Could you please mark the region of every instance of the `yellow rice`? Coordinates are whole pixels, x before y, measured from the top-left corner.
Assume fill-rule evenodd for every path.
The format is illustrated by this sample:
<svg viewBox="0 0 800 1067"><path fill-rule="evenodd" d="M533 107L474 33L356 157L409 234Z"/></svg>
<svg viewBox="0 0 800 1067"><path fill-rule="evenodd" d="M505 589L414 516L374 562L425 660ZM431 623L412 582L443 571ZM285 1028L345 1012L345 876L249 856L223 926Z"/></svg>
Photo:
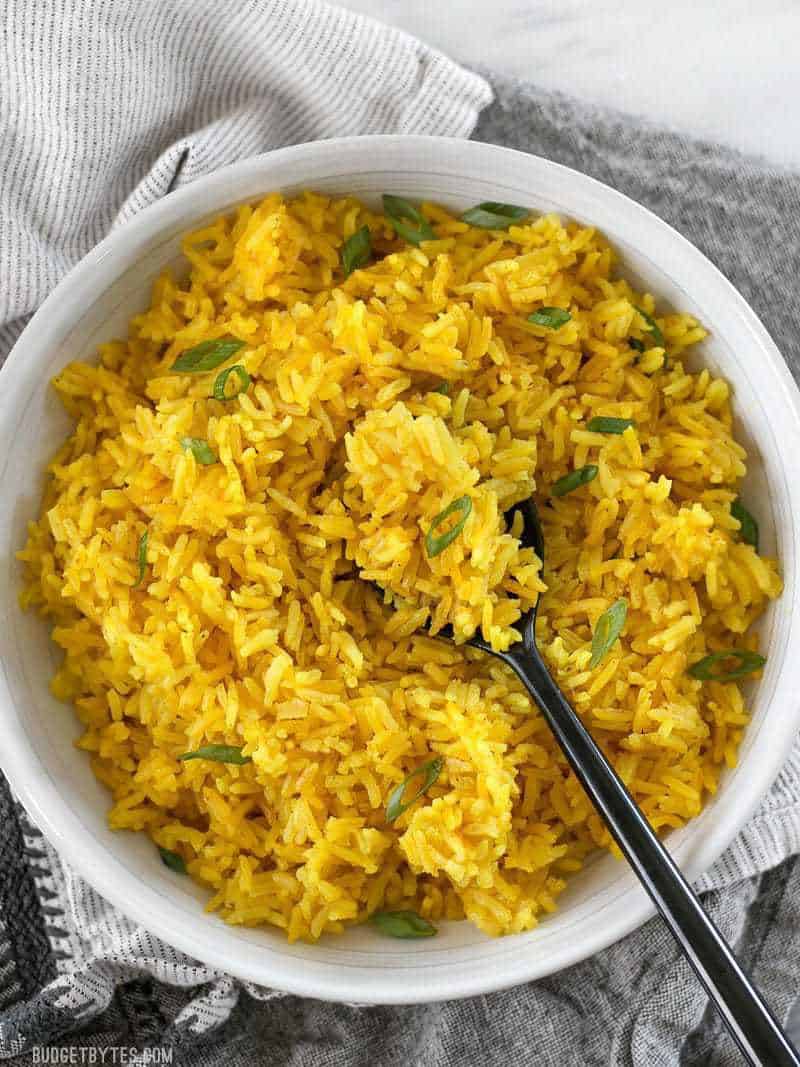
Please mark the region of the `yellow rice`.
<svg viewBox="0 0 800 1067"><path fill-rule="evenodd" d="M610 839L511 671L490 656L418 632L425 619L454 623L459 641L479 630L499 649L515 639L514 623L542 587L538 638L551 670L657 829L676 827L697 814L735 754L749 715L738 684L695 681L686 668L712 649L757 647L749 627L781 586L776 566L743 541L729 509L745 471L746 453L732 435L729 387L706 369L686 370L685 352L706 335L694 317L655 310L654 299L616 276L614 251L596 231L546 215L500 233L470 228L436 205L423 206L438 236L416 248L396 239L389 223L351 198L333 200L309 193L289 202L276 194L185 237L188 278L158 280L149 310L132 321L128 338L101 346L99 365L72 363L54 382L77 427L51 464L42 510L22 554L29 575L22 601L45 615L65 656L52 690L76 708L95 773L112 793L111 827L145 831L159 846L181 854L191 876L211 889L210 906L231 923L278 925L290 939L312 939L362 921L374 910L410 907L427 917L468 918L491 935L526 930L554 906L567 876ZM244 363L254 385L232 401L208 399L215 375L170 373L177 355L204 340L231 334L247 344L230 362ZM540 508L548 551L544 572L503 523L503 511L532 492ZM437 754L445 767L434 786L393 824L385 820L386 799L407 774ZM465 493L473 505L461 536L433 560L425 554L424 534L439 511ZM598 667L589 669L592 630L599 616L620 596L630 603L625 632ZM364 223L372 230L375 261L343 281L339 260L342 242ZM240 766L176 757L205 744L240 745L252 761ZM559 499L548 492L555 479L589 462L600 468L595 481ZM569 307L572 320L555 330L526 321L541 306ZM636 425L615 437L586 430L593 415L633 419ZM204 467L179 443L185 435L206 439L219 461ZM659 348L637 307L656 316L668 349ZM147 530L147 573L138 587L137 549Z"/></svg>

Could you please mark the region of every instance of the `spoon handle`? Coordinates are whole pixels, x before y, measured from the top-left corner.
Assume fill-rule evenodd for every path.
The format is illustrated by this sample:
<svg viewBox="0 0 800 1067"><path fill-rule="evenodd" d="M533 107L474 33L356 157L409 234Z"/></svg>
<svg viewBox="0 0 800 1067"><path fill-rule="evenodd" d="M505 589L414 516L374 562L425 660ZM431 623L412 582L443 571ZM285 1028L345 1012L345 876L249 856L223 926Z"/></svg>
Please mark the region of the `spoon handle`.
<svg viewBox="0 0 800 1067"><path fill-rule="evenodd" d="M702 907L698 899L619 777L552 679L537 650L504 655L505 659L520 677L548 723L576 775L673 934L748 1062L763 1067L799 1066L800 1058L760 995L736 961L732 951Z"/></svg>

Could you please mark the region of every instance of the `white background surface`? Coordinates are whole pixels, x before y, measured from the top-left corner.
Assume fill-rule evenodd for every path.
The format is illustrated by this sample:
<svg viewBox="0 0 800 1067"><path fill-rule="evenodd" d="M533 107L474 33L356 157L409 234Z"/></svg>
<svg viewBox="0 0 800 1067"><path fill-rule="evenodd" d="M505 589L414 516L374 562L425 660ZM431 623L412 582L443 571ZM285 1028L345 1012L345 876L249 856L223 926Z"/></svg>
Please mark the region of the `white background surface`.
<svg viewBox="0 0 800 1067"><path fill-rule="evenodd" d="M393 24L429 42L456 60L488 68L651 118L673 128L720 141L785 164L800 166L800 0L509 0L345 0L343 5Z"/></svg>

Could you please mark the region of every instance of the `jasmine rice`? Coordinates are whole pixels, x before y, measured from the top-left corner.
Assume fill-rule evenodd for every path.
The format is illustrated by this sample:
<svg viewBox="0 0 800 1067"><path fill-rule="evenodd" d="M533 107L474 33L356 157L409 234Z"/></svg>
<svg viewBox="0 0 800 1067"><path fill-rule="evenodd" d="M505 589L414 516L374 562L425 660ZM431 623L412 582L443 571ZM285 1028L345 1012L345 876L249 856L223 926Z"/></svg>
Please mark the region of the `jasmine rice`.
<svg viewBox="0 0 800 1067"><path fill-rule="evenodd" d="M505 665L463 643L476 632L499 650L517 640L516 622L541 592L538 642L555 677L656 828L678 827L698 813L735 755L749 716L740 686L761 664L751 624L782 588L775 561L758 555L757 523L738 496L748 457L733 436L729 387L688 358L706 332L692 316L664 309L619 276L613 250L592 228L504 205L481 205L461 220L441 208L389 199L383 216L353 200L306 194L290 201L275 193L185 237L186 278L159 278L148 310L132 320L127 338L101 346L99 364L72 363L53 382L76 427L50 465L40 518L28 529L24 602L47 618L64 657L52 690L75 708L95 774L109 789L111 827L148 833L176 878L184 872L210 889L209 907L234 924L279 926L289 939L314 939L377 915L374 928L396 936L431 936L438 918L468 919L491 935L531 929L589 853L612 844L535 708ZM521 546L508 509L533 495L548 545L546 565ZM434 636L451 625L457 645Z"/></svg>

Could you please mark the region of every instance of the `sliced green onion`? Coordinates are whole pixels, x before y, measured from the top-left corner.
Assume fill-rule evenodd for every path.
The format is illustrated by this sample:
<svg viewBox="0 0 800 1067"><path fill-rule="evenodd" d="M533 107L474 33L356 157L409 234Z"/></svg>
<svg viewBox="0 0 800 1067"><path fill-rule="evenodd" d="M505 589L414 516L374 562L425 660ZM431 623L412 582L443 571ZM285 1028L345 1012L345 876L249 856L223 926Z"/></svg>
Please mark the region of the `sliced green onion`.
<svg viewBox="0 0 800 1067"><path fill-rule="evenodd" d="M171 370L186 373L198 373L213 370L245 346L245 342L229 336L212 340L205 341L181 353L173 364Z"/></svg>
<svg viewBox="0 0 800 1067"><path fill-rule="evenodd" d="M758 523L752 515L744 506L738 497L731 505L730 510L731 515L740 523L740 533L741 537L744 542L753 546L758 552L759 542L759 530Z"/></svg>
<svg viewBox="0 0 800 1067"><path fill-rule="evenodd" d="M370 228L365 224L343 243L341 251L341 260L345 276L348 277L353 271L366 265L370 261L372 252Z"/></svg>
<svg viewBox="0 0 800 1067"><path fill-rule="evenodd" d="M648 326L648 329L652 336L657 346L661 347L665 347L665 339L662 331L653 317L641 308L634 306L634 310L644 319Z"/></svg>
<svg viewBox="0 0 800 1067"><path fill-rule="evenodd" d="M428 558L433 558L442 552L456 539L463 529L472 510L472 501L470 497L465 495L455 500L446 508L435 517L425 537L426 550ZM461 516L452 528L439 536L435 536L435 530L447 519L453 514L458 512Z"/></svg>
<svg viewBox="0 0 800 1067"><path fill-rule="evenodd" d="M640 339L636 338L629 338L628 341L629 347L639 353L643 353L645 350L645 345Z"/></svg>
<svg viewBox="0 0 800 1067"><path fill-rule="evenodd" d="M236 364L218 373L213 386L213 398L218 401L226 401L234 398L240 394L247 391L251 384L251 378L244 366L240 364ZM234 393L225 393L228 380L233 373L239 380L239 384Z"/></svg>
<svg viewBox="0 0 800 1067"><path fill-rule="evenodd" d="M565 475L556 481L551 487L551 494L557 497L561 497L590 482L597 476L599 468L595 465L589 464L575 470Z"/></svg>
<svg viewBox="0 0 800 1067"><path fill-rule="evenodd" d="M385 815L387 822L392 822L410 808L437 780L444 766L444 760L440 756L422 764L407 776L402 783L393 790L387 802ZM419 787L410 799L404 800L405 791L408 785L417 778L422 779Z"/></svg>
<svg viewBox="0 0 800 1067"><path fill-rule="evenodd" d="M710 654L704 657L688 668L688 674L696 679L722 682L726 682L738 679L761 669L766 662L766 657L749 650L731 649ZM715 665L730 659L738 660L739 666L727 671L714 672Z"/></svg>
<svg viewBox="0 0 800 1067"><path fill-rule="evenodd" d="M433 240L436 236L430 224L416 207L403 198L384 193L383 202L384 213L389 219L397 234L408 242L418 245L423 241Z"/></svg>
<svg viewBox="0 0 800 1067"><path fill-rule="evenodd" d="M489 229L506 229L516 222L521 222L530 215L529 209L513 205L494 202L483 202L463 213L460 220L474 227Z"/></svg>
<svg viewBox="0 0 800 1067"><path fill-rule="evenodd" d="M626 621L628 606L627 601L623 598L618 600L599 617L593 633L592 642L592 653L589 668L594 669L605 657L619 637Z"/></svg>
<svg viewBox="0 0 800 1067"><path fill-rule="evenodd" d="M217 462L217 456L204 439L191 437L181 437L180 442L182 448L193 453L197 462L203 465L210 465Z"/></svg>
<svg viewBox="0 0 800 1067"><path fill-rule="evenodd" d="M564 309L555 307L542 307L528 316L528 321L530 322L556 331L572 319L570 312Z"/></svg>
<svg viewBox="0 0 800 1067"><path fill-rule="evenodd" d="M627 428L635 426L634 420L620 418L597 416L590 419L587 425L587 430L594 432L605 434L620 435L624 433Z"/></svg>
<svg viewBox="0 0 800 1067"><path fill-rule="evenodd" d="M434 389L432 391L440 395L449 396L450 392L450 382L444 381Z"/></svg>
<svg viewBox="0 0 800 1067"><path fill-rule="evenodd" d="M229 764L242 765L251 762L252 757L243 755L241 747L212 744L181 754L177 757L179 761L187 761L197 759L205 759L211 761Z"/></svg>
<svg viewBox="0 0 800 1067"><path fill-rule="evenodd" d="M434 936L437 932L436 927L427 920L419 916L416 912L409 910L400 910L396 911L376 912L370 916L370 922L376 926L382 932L392 937L403 939L410 939Z"/></svg>
<svg viewBox="0 0 800 1067"><path fill-rule="evenodd" d="M138 576L134 588L140 586L145 576L147 564L147 557L149 534L148 530L145 530L140 537L138 544L137 562L138 564Z"/></svg>
<svg viewBox="0 0 800 1067"><path fill-rule="evenodd" d="M158 850L162 861L166 866L177 873L185 875L188 873L184 859L176 852L158 846Z"/></svg>

